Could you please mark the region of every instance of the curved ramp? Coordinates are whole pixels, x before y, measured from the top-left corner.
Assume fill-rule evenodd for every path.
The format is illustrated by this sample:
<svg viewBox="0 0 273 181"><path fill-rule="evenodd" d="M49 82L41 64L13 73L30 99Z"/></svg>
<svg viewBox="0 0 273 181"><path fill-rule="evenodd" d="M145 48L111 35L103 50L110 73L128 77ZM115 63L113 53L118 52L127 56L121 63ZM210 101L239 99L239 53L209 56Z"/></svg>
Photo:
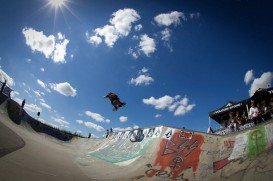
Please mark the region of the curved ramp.
<svg viewBox="0 0 273 181"><path fill-rule="evenodd" d="M133 142L130 141L130 132L120 132L116 133L107 139L75 139L69 142L58 141L49 136L31 131L27 127L14 124L8 117L4 107L1 104L0 111L0 146L14 148L25 143L25 146L1 157L0 158L0 181L12 180L14 181L29 180L120 180L247 180L270 180L273 175L273 120L256 127L251 128L242 132L237 132L230 135L224 136L189 131L182 129L161 126L153 128L148 128L143 130L143 139Z"/></svg>

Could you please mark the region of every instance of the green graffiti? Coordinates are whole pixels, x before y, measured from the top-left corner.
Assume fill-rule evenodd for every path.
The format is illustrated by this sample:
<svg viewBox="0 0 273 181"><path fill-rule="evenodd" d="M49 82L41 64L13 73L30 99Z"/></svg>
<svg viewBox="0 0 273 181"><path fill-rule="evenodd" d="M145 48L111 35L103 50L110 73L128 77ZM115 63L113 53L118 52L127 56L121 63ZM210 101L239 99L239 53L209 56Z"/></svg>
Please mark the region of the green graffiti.
<svg viewBox="0 0 273 181"><path fill-rule="evenodd" d="M247 149L248 157L254 157L258 155L263 152L266 148L267 143L265 129L264 127L258 127L257 129L253 130L248 133L248 144Z"/></svg>
<svg viewBox="0 0 273 181"><path fill-rule="evenodd" d="M145 154L148 148L152 141L152 138L146 138L141 142L137 142L133 143L128 139L121 139L113 140L104 148L97 151L91 152L87 154L95 157L111 163L117 163L130 160L136 158Z"/></svg>

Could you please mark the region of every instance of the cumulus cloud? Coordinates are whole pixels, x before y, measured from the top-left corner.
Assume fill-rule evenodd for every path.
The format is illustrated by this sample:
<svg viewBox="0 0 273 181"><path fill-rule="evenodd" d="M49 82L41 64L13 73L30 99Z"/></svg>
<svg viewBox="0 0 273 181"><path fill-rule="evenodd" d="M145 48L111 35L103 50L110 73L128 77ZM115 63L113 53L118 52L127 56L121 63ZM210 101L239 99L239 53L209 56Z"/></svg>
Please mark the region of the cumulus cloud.
<svg viewBox="0 0 273 181"><path fill-rule="evenodd" d="M174 26L175 24L175 26L180 24L182 22L180 21L182 18L182 21L186 21L187 20L185 15L184 14L184 13L176 11L171 11L173 12L160 14L155 17L154 16L154 21L160 26L169 26L173 24Z"/></svg>
<svg viewBox="0 0 273 181"><path fill-rule="evenodd" d="M31 28L25 28L21 31L25 37L26 41L26 43L31 49L34 53L36 51L42 53L46 58L50 58L56 63L65 63L66 50L67 44L68 46L69 41L70 40L66 39L64 35L60 33L55 37L54 35L50 35L48 36L44 35L43 31L36 31L35 29Z"/></svg>
<svg viewBox="0 0 273 181"><path fill-rule="evenodd" d="M152 38L151 38L146 34L142 35L141 34L139 45L139 50L143 52L145 55L149 57L150 55L151 54L155 52L156 51L156 47L155 40Z"/></svg>
<svg viewBox="0 0 273 181"><path fill-rule="evenodd" d="M139 31L142 30L143 26L140 24L139 24L134 27L135 31Z"/></svg>
<svg viewBox="0 0 273 181"><path fill-rule="evenodd" d="M43 73L45 70L44 68L40 68L40 69Z"/></svg>
<svg viewBox="0 0 273 181"><path fill-rule="evenodd" d="M85 114L93 119L98 122L105 122L109 123L110 121L111 120L107 119L101 115L100 114L89 111L85 111Z"/></svg>
<svg viewBox="0 0 273 181"><path fill-rule="evenodd" d="M130 83L136 85L136 86L141 85L150 85L154 80L153 78L148 75L139 75L138 77L134 78L131 79Z"/></svg>
<svg viewBox="0 0 273 181"><path fill-rule="evenodd" d="M246 85L250 83L251 81L255 79L253 70L250 70L246 72L245 76L244 81Z"/></svg>
<svg viewBox="0 0 273 181"><path fill-rule="evenodd" d="M122 116L119 118L120 122L126 122L128 119L128 117Z"/></svg>
<svg viewBox="0 0 273 181"><path fill-rule="evenodd" d="M85 122L81 120L76 120L77 123L81 125L83 125L89 128L94 129L97 131L101 132L105 130L103 127L91 122Z"/></svg>
<svg viewBox="0 0 273 181"><path fill-rule="evenodd" d="M122 37L128 36L131 30L132 26L132 24L139 20L140 19L140 15L134 9L126 8L125 9L121 9L113 13L111 19L110 17L109 23L101 28L97 28L92 32L95 33L91 36L87 33L87 41L95 45L99 45L102 41L102 38L104 38L104 42L105 42L107 46L112 47L119 38Z"/></svg>
<svg viewBox="0 0 273 181"><path fill-rule="evenodd" d="M262 74L260 78L255 78L252 83L249 91L249 96L252 96L255 92L257 90L260 88L266 88L271 87L271 85L273 78L273 73L271 72L266 72Z"/></svg>
<svg viewBox="0 0 273 181"><path fill-rule="evenodd" d="M171 30L169 28L165 28L165 29L161 31L162 38L160 38L164 41L169 41L170 39L171 34Z"/></svg>
<svg viewBox="0 0 273 181"><path fill-rule="evenodd" d="M50 85L51 89L56 91L65 96L71 96L73 97L77 95L76 91L77 90L73 88L68 82L63 82L65 83L50 83Z"/></svg>
<svg viewBox="0 0 273 181"><path fill-rule="evenodd" d="M155 118L159 118L163 116L161 114L157 114L156 113Z"/></svg>
<svg viewBox="0 0 273 181"><path fill-rule="evenodd" d="M128 83L135 85L135 86L144 85L150 85L153 81L154 83L154 79L153 78L149 76L148 71L148 69L144 67L143 66L142 70L139 71L139 76L135 78L131 78L130 82Z"/></svg>
<svg viewBox="0 0 273 181"><path fill-rule="evenodd" d="M5 72L1 69L1 66L0 68L0 79L3 83L6 79L7 83L7 85L10 86L14 86L15 84L13 78L11 77Z"/></svg>
<svg viewBox="0 0 273 181"><path fill-rule="evenodd" d="M148 105L152 105L155 109L162 110L167 109L171 112L174 112L175 117L176 116L183 115L191 111L195 106L195 104L189 104L189 100L187 97L183 97L183 98L179 95L173 97L166 95L162 97L157 99L153 97L151 97L147 99L143 99L143 103Z"/></svg>

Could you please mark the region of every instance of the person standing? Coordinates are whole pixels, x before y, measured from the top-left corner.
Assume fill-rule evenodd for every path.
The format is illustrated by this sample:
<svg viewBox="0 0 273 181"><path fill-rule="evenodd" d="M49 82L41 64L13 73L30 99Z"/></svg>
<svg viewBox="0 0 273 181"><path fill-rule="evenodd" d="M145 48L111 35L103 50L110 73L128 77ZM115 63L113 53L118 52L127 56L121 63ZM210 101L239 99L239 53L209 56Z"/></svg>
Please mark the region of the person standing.
<svg viewBox="0 0 273 181"><path fill-rule="evenodd" d="M7 82L7 81L6 79L2 85L1 90L0 92L3 93L5 87Z"/></svg>

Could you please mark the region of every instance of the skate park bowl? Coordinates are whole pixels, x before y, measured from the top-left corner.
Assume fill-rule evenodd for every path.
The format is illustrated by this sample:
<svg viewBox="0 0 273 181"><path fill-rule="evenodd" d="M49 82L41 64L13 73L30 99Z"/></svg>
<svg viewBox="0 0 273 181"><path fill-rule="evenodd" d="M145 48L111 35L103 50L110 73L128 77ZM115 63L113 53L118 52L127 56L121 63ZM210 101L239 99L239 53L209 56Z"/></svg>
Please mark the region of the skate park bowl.
<svg viewBox="0 0 273 181"><path fill-rule="evenodd" d="M266 122L254 127L241 131L236 132L223 136L164 126L158 126L150 128L119 132L115 132L107 138L95 139L69 137L69 135L55 134L54 130L46 131L40 125L39 129L32 125L30 121L21 121L18 115L9 115L18 113L7 110L10 108L8 101L4 100L0 106L0 180L3 181L62 180L68 181L73 180L85 181L90 180L247 180L272 180L273 172L273 120ZM18 123L12 119L19 119Z"/></svg>

